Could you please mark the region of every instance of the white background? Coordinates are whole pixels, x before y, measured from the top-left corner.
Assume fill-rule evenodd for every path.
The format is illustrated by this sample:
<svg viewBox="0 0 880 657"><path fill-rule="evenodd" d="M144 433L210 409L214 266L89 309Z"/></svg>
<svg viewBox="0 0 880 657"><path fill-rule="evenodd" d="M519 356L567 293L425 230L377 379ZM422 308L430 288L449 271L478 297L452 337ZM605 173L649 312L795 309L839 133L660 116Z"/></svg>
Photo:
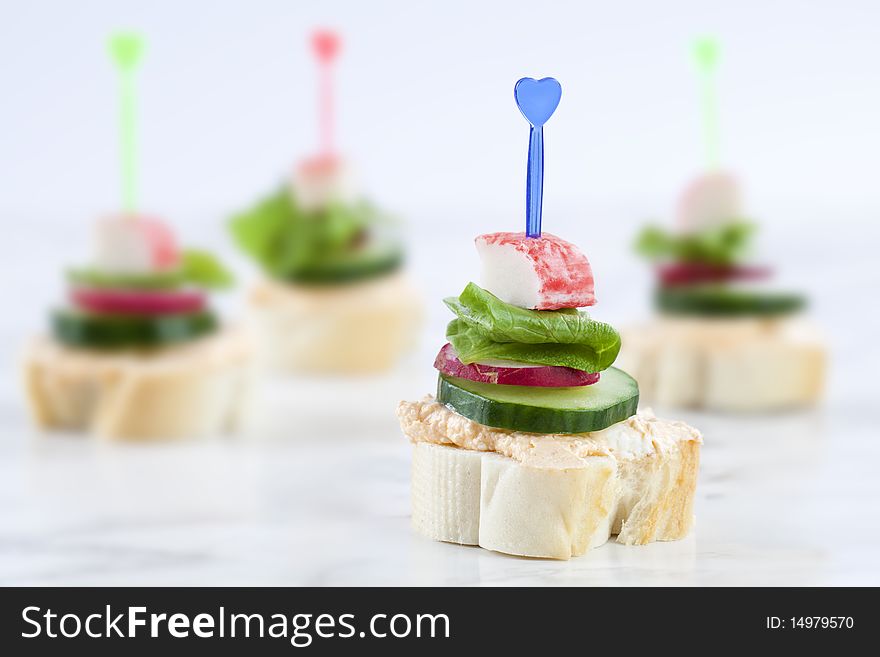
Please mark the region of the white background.
<svg viewBox="0 0 880 657"><path fill-rule="evenodd" d="M3 4L0 46L3 206L14 211L41 210L74 222L116 204L115 80L106 56L106 35L113 29L132 27L146 34L150 45L141 76L143 195L146 206L183 222L191 212L222 214L250 200L315 144L315 69L304 38L316 24L337 27L345 36L345 51L339 67L340 142L358 165L370 190L416 220L427 205L469 214L486 208L520 216L526 125L511 101L513 81L525 75L558 77L564 88L562 104L547 129L547 219L574 203L597 229L603 220L589 209L597 199L631 203L634 217L666 212L683 181L702 163L698 138L696 92L687 50L695 34L717 34L724 47L720 76L724 161L744 176L756 213L771 217L776 203L877 208L880 192L875 184L880 148L880 40L876 39L880 10L875 2L718 2L699 0L596 2L304 2L255 0L251 2L48 2Z"/></svg>
<svg viewBox="0 0 880 657"><path fill-rule="evenodd" d="M880 4L873 2L441 2L5 2L0 13L0 292L4 305L0 327L3 534L0 538L0 582L9 583L505 583L878 583L875 475L878 433L871 419L876 402L878 250L880 207ZM828 334L832 359L826 403L817 411L793 416L744 419L688 416L707 433L695 536L683 543L634 551L608 546L575 565L542 565L421 542L406 527L406 452L391 411L397 398L427 393L447 314L439 298L458 292L477 272L473 235L523 226L527 126L514 105L511 88L518 77L554 75L563 83L563 101L546 128L545 228L581 245L594 264L599 300L595 316L620 324L648 314L650 274L629 248L635 231L650 217L669 221L680 189L702 166L696 86L687 51L693 36L714 33L724 45L719 81L723 162L742 179L749 213L761 223L759 256L776 267L779 283L809 294L812 317ZM53 439L34 441L23 414L15 367L21 342L44 327L46 310L62 295L61 267L87 258L92 220L118 205L115 78L105 50L109 31L135 27L148 37L148 51L139 81L142 207L173 221L185 242L215 247L240 273L245 287L256 272L232 247L224 230L228 215L271 188L316 146L315 71L305 37L319 24L339 28L346 41L337 76L340 144L357 168L365 192L407 220L412 277L424 292L429 318L420 350L382 385L355 381L274 387L270 442L261 446L196 446L137 451ZM351 417L348 430L297 417L293 401L305 392L325 398L334 417ZM231 316L237 314L239 293L222 302ZM298 445L305 433L320 444Z"/></svg>

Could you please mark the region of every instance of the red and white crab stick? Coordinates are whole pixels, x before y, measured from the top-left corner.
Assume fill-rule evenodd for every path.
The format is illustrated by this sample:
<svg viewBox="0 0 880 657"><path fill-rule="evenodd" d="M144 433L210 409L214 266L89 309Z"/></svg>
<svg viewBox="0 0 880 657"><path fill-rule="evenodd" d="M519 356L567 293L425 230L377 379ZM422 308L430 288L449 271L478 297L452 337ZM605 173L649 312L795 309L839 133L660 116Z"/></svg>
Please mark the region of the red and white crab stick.
<svg viewBox="0 0 880 657"><path fill-rule="evenodd" d="M482 235L476 238L476 247L482 262L482 286L503 301L520 307L537 310L550 310L591 306L595 304L594 279L589 261L577 246L545 231L539 238L528 238L525 233L499 232Z"/></svg>

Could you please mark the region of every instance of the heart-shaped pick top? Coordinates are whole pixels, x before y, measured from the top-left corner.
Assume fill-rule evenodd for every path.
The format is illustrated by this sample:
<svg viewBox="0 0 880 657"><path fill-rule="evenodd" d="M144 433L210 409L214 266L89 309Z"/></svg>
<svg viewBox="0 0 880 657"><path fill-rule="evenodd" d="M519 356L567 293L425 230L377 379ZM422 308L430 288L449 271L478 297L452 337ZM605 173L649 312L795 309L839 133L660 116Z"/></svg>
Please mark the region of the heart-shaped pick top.
<svg viewBox="0 0 880 657"><path fill-rule="evenodd" d="M560 102L562 90L560 84L556 79L548 77L538 80L531 78L522 78L516 84L514 90L515 99L522 114L535 127L541 126L552 116Z"/></svg>
<svg viewBox="0 0 880 657"><path fill-rule="evenodd" d="M328 62L334 59L338 53L341 47L341 39L338 34L330 30L324 29L314 30L312 37L312 47L319 60L323 62Z"/></svg>
<svg viewBox="0 0 880 657"><path fill-rule="evenodd" d="M118 33L111 36L109 43L110 53L120 70L125 72L134 70L138 63L143 53L144 47L144 41L137 33Z"/></svg>

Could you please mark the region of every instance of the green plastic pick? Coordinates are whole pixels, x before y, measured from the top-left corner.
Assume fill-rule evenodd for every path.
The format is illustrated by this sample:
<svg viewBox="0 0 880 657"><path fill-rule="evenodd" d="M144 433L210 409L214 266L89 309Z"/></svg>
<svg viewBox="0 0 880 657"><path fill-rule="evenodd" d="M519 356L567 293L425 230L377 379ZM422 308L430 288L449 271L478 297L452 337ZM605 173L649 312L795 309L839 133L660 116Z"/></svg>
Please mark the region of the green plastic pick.
<svg viewBox="0 0 880 657"><path fill-rule="evenodd" d="M693 47L693 56L698 72L700 89L704 144L706 151L707 165L709 169L716 169L719 165L720 156L718 107L716 91L715 74L720 55L720 46L714 38L703 37L696 40Z"/></svg>
<svg viewBox="0 0 880 657"><path fill-rule="evenodd" d="M137 183L136 122L135 73L144 51L144 40L136 33L120 33L111 36L109 44L110 52L118 70L120 86L119 107L119 117L122 195L123 209L130 214L134 214L136 207Z"/></svg>

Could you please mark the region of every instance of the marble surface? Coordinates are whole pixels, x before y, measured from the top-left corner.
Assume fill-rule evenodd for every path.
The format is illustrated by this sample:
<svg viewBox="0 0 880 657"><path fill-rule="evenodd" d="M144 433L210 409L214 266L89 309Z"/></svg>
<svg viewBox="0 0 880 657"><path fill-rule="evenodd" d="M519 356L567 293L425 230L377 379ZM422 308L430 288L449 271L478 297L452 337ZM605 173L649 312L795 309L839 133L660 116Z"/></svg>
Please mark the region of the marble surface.
<svg viewBox="0 0 880 657"><path fill-rule="evenodd" d="M415 535L409 527L408 473L409 447L400 436L391 412L397 391L411 382L399 375L374 381L372 402L347 408L338 425L310 432L308 411L320 415L340 400L339 382L267 383L260 423L247 437L165 445L124 445L95 442L74 436L35 436L14 404L3 408L7 440L0 442L0 585L807 585L880 583L877 464L880 442L845 409L832 408L796 414L744 418L683 414L706 434L698 491L696 529L687 540L637 547L608 544L568 563L515 558L475 548L435 543Z"/></svg>

